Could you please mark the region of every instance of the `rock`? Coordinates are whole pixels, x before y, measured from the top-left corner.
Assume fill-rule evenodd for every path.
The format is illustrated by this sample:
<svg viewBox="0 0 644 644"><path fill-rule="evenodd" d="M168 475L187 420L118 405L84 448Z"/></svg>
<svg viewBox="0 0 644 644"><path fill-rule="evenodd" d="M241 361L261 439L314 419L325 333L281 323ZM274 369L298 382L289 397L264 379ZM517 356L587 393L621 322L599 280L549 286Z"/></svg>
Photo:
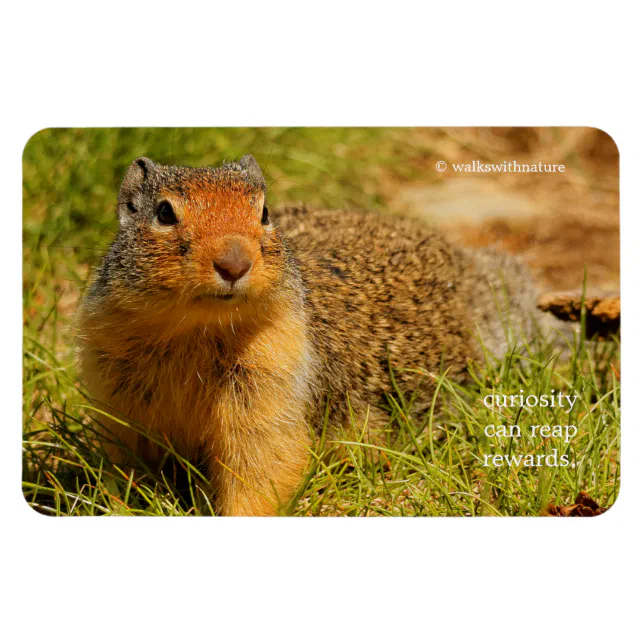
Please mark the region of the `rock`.
<svg viewBox="0 0 644 644"><path fill-rule="evenodd" d="M586 311L586 337L603 340L608 339L613 335L618 335L620 327L620 294L588 294L584 299L584 307ZM580 293L556 292L544 294L539 300L538 306L541 310L549 312L559 319L566 321L577 322L581 320L582 304L582 297Z"/></svg>

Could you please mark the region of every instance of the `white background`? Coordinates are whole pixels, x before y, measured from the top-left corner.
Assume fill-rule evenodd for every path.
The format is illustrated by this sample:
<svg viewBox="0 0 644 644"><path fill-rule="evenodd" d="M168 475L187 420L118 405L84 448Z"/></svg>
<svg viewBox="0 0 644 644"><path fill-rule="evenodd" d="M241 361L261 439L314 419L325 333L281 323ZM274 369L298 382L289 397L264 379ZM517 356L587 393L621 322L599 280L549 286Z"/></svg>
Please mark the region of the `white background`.
<svg viewBox="0 0 644 644"><path fill-rule="evenodd" d="M7 642L199 641L358 642L472 641L641 642L642 574L642 331L642 216L643 135L641 21L619 3L405 3L243 3L238 10L213 4L112 2L25 4L22 9L4 7L2 46L4 128L0 158L2 165L2 368L3 440L1 452L2 628ZM597 519L420 519L412 520L288 519L50 519L29 510L20 492L21 362L21 154L30 135L45 126L311 125L587 125L602 128L614 137L621 152L624 325L623 484L616 506Z"/></svg>

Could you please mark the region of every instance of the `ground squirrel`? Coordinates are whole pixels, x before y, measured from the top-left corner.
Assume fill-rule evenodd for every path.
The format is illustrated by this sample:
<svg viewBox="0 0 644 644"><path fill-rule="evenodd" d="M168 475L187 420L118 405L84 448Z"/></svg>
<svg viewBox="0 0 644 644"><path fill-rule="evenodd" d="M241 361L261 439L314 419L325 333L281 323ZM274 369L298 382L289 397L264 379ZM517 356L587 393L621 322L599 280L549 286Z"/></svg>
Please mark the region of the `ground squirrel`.
<svg viewBox="0 0 644 644"><path fill-rule="evenodd" d="M392 370L404 392L420 389L419 401L429 404L435 381L406 368L419 368L435 373L448 367L453 378L465 374L469 359L481 356L479 336L490 351L501 356L506 348L499 294L512 321L529 330L535 323L537 296L527 271L517 260L492 252L456 249L423 222L374 214L292 208L269 213L265 201L266 185L256 160L250 155L217 168L171 167L141 157L131 164L121 186L118 203L119 230L78 312L80 376L98 405L168 437L184 455L204 463L212 483L217 511L227 515L274 515L301 482L313 436L328 409L330 426L340 426L348 420L348 400L355 415L369 414L373 423L385 422L379 411L384 392L392 392ZM149 459L161 458L161 449L124 424L108 421L127 451Z"/></svg>

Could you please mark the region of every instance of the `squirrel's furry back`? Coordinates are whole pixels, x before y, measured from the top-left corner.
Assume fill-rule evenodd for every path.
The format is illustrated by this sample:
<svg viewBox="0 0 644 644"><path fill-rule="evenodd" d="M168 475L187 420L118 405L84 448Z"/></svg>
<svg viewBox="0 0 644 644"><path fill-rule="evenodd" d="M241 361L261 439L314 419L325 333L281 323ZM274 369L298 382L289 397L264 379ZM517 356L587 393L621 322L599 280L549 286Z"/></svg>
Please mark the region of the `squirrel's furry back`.
<svg viewBox="0 0 644 644"><path fill-rule="evenodd" d="M331 392L332 410L341 416L348 396L357 407L372 403L384 392L393 392L393 375L397 386L408 392L419 387L420 401L429 406L434 381L426 375L448 367L453 378L465 375L469 360L482 360L483 349L498 358L508 349L508 343L533 334L546 317L536 309L537 293L527 268L513 257L489 249L475 250L454 248L444 237L422 221L367 212L318 210L301 207L283 209L273 213L299 266L305 288L311 338L320 359L320 391L327 395Z"/></svg>

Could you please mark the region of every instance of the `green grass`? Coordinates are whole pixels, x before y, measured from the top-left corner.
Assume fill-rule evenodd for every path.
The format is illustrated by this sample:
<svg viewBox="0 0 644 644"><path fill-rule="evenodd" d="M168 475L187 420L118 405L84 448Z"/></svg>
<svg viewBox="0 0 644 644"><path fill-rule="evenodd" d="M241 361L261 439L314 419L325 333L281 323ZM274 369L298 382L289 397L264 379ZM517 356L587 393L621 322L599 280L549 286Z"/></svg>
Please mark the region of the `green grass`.
<svg viewBox="0 0 644 644"><path fill-rule="evenodd" d="M121 177L132 159L143 154L163 163L214 164L252 151L265 171L272 204L306 202L315 205L387 209L383 178L403 181L417 178L432 147L419 141L413 130L337 129L296 129L138 130L61 130L40 132L28 143L24 157L24 494L32 508L49 515L212 515L207 482L199 468L170 451L164 467L152 471L142 462L133 474L110 466L96 434L104 433L100 415L85 398L73 362L73 312L92 265L111 241L116 225L114 205ZM421 423L412 420L410 400L399 395L389 400L390 422L386 428L352 427L339 434L326 427L315 427L310 468L296 497L283 507L284 514L365 516L538 515L550 504L570 504L583 489L605 507L614 503L619 487L619 342L591 343L576 341L565 359L542 340L473 371L469 385L457 384L446 374L425 374L437 379L437 392L431 412ZM581 397L571 413L543 407L517 416L518 408L492 411L481 402L488 393L519 393L542 395L556 389ZM580 431L569 444L558 438L487 438L483 430L488 424L576 425ZM481 461L485 453L518 455L548 453L555 449L570 456L576 467L483 467ZM371 441L373 429L385 429L385 440Z"/></svg>

